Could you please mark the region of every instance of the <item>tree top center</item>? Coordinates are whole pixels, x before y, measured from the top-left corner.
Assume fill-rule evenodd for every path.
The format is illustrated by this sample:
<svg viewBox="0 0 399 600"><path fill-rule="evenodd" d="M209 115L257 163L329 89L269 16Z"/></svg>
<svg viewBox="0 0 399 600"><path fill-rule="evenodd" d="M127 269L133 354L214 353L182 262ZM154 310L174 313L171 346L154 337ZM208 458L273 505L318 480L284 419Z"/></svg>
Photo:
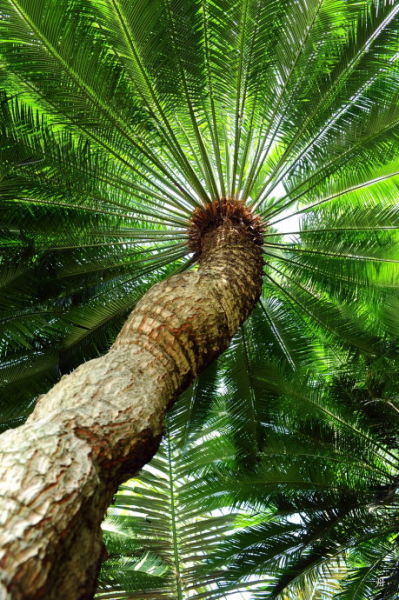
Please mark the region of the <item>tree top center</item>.
<svg viewBox="0 0 399 600"><path fill-rule="evenodd" d="M216 228L226 225L239 229L247 235L249 241L259 246L263 244L263 239L264 225L260 216L253 214L250 208L241 201L234 198L224 197L217 199L210 203L195 209L192 214L188 232L188 245L195 258L200 257L202 250L202 240L205 234Z"/></svg>

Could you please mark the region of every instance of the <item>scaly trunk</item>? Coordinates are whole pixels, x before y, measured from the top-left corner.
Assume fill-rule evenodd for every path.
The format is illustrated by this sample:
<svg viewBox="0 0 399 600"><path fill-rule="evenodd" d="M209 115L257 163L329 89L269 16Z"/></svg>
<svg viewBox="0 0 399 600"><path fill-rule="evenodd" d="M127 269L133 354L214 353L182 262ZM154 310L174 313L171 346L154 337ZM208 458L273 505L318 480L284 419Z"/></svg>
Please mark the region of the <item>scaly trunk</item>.
<svg viewBox="0 0 399 600"><path fill-rule="evenodd" d="M45 395L40 398L34 411L25 424L17 429L8 431L0 437L0 570L0 598L16 600L37 598L71 600L91 598L102 551L100 524L117 486L149 460L156 450L161 436L165 411L181 391L187 387L199 372L228 346L231 337L253 308L260 294L262 267L260 246L252 240L246 225L227 219L202 235L198 270L173 276L150 289L134 309L109 352L103 357L86 362L64 377Z"/></svg>

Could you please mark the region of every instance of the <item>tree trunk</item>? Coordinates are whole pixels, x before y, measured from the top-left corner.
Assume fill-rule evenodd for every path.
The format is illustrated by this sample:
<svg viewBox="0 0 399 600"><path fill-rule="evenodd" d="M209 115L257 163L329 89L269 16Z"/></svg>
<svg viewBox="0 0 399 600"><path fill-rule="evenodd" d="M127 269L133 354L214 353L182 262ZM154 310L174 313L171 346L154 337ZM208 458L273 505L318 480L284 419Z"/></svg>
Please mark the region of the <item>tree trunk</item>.
<svg viewBox="0 0 399 600"><path fill-rule="evenodd" d="M45 599L79 600L92 597L102 552L100 524L117 486L149 460L157 449L161 436L165 411L201 370L227 347L232 336L251 311L260 295L262 272L261 250L248 234L247 226L226 220L203 235L198 270L173 276L150 289L134 309L109 352L103 357L88 361L63 378L45 395L41 396L34 411L23 426L6 432L0 437L0 492L1 500L0 523L0 600Z"/></svg>

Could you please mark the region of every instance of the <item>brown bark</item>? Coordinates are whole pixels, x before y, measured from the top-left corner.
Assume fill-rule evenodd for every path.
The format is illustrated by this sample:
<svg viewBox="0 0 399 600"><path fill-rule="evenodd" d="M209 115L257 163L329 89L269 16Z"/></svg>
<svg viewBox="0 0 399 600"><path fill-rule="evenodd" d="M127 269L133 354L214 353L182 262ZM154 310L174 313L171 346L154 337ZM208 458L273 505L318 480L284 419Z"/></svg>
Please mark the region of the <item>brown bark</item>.
<svg viewBox="0 0 399 600"><path fill-rule="evenodd" d="M102 550L100 523L119 483L146 463L156 450L161 436L165 411L175 398L203 368L227 347L232 336L253 308L260 294L262 263L260 247L248 238L246 229L227 220L217 228L209 231L203 236L199 270L174 276L156 285L148 291L134 309L109 352L103 357L86 362L61 380L45 395L40 398L34 411L23 426L0 436L0 600L54 599L73 600L91 598Z"/></svg>

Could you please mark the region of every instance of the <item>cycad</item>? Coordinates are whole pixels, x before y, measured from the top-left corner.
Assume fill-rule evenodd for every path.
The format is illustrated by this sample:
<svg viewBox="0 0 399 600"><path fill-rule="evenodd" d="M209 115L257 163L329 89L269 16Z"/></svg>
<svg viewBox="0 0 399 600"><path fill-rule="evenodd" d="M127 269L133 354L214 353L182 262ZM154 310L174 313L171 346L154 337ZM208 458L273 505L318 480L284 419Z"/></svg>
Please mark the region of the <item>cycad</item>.
<svg viewBox="0 0 399 600"><path fill-rule="evenodd" d="M100 539L93 534L118 482L149 459L159 441L164 410L180 390L229 343L231 337L262 295L259 318L292 369L296 364L291 349L300 346L303 358L344 347L378 354L383 347L381 338L394 321L390 295L396 288L398 214L394 206L398 170L396 149L399 124L397 75L398 5L390 0L305 0L295 1L121 0L5 0L1 1L3 82L3 228L7 255L3 262L5 318L4 368L7 397L15 388L27 414L31 395L48 389L49 383L84 359L99 355L109 346L128 311L150 285L178 271L184 271L145 294L109 355L81 367L41 399L27 426L2 436L6 481L2 493L9 497L8 532L37 519L45 526L39 540L36 527L28 531L30 554L22 554L18 535L5 534L3 546L14 557L3 582L16 598L20 588L45 590L49 597L74 597L75 589L91 590L100 551ZM275 226L292 213L302 215L300 232L289 238ZM17 477L9 447L26 448L25 469ZM282 317L290 314L297 324L296 337L281 329ZM74 585L64 567L73 546L76 564ZM26 500L18 488L36 491ZM19 411L11 408L8 417L18 419ZM28 509L14 514L21 501ZM90 567L76 557L90 557Z"/></svg>
<svg viewBox="0 0 399 600"><path fill-rule="evenodd" d="M397 367L382 360L336 365L333 374L309 377L298 369L291 375L275 362L269 362L267 371L256 367L255 349L248 349L252 382L246 381L236 369L226 371L238 349L234 346L218 363L219 393L209 393L213 386L214 374L209 370L200 377L196 387L181 398L169 416L166 435L159 452L147 468L118 493L104 526L108 557L101 570L98 599L133 597L218 599L242 592L247 600L367 600L396 598L399 587L397 575L398 545L398 475L397 450L398 409L396 396L398 388ZM267 405L252 424L249 414L242 420L237 388L244 399L252 391L257 406ZM251 454L256 446L256 462Z"/></svg>
<svg viewBox="0 0 399 600"><path fill-rule="evenodd" d="M397 565L398 557L398 439L397 366L379 360L357 363L354 378L353 363L334 370L334 374L322 379L305 377L297 372L290 376L280 368L274 367L274 375L265 376L262 371L253 370L253 380L262 379L271 397L269 417L262 425L266 438L255 468L242 474L238 481L235 468L224 467L219 474L211 473L204 476L197 487L198 493L206 495L207 502L224 494L233 494L235 507L253 506L257 512L252 525L223 541L216 554L210 557L208 570L226 567L220 576L220 591L240 588L250 590L250 598L266 600L283 600L306 596L329 600L390 600L396 598L399 589Z"/></svg>

